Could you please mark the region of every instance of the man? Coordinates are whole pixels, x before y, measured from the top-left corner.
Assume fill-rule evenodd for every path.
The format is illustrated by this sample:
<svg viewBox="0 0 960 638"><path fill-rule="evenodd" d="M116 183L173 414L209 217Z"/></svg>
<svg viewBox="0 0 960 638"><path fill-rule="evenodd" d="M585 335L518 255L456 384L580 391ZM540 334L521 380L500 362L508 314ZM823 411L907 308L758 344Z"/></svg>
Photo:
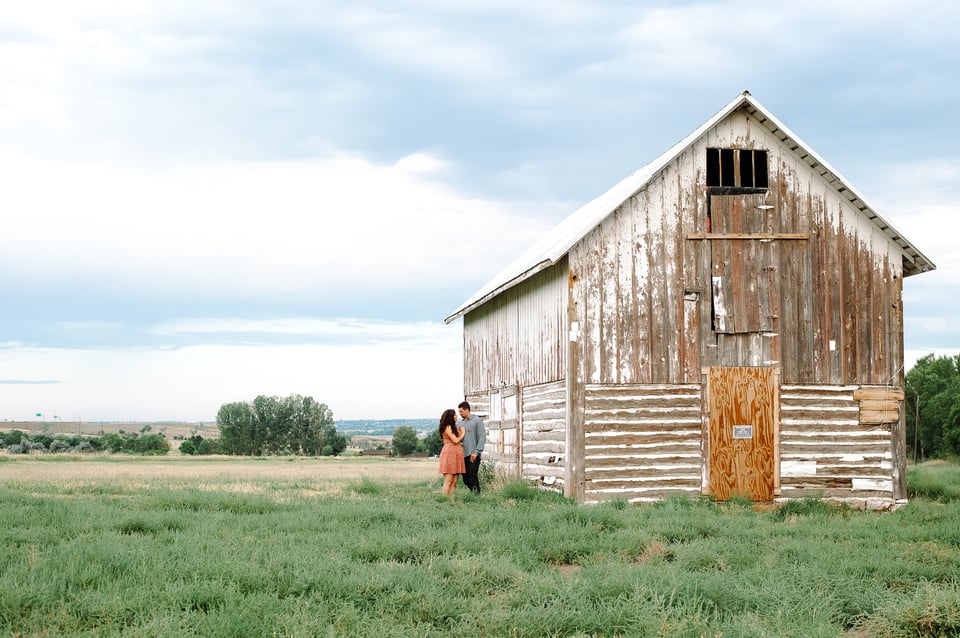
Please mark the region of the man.
<svg viewBox="0 0 960 638"><path fill-rule="evenodd" d="M479 417L472 415L470 405L466 400L459 404L458 408L461 419L458 425L464 429L465 433L462 441L466 472L464 476L464 484L475 493L480 494L480 486L478 472L481 460L481 456L485 443L486 437L484 425Z"/></svg>

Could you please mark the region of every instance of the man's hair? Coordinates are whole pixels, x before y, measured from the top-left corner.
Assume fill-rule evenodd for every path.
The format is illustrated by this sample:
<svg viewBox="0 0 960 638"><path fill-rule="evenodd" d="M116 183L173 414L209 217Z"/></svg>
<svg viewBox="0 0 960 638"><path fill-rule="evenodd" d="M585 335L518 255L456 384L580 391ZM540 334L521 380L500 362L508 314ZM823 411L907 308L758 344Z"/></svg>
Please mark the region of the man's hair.
<svg viewBox="0 0 960 638"><path fill-rule="evenodd" d="M458 404L458 408L466 409L467 410L471 410L470 405L467 401L463 401Z"/></svg>

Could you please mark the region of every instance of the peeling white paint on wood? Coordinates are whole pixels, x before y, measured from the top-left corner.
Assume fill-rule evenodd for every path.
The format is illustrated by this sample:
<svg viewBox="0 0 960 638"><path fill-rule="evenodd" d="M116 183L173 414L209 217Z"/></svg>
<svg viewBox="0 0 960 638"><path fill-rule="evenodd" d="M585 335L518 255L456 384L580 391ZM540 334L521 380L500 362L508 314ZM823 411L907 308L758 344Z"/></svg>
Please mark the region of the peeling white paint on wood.
<svg viewBox="0 0 960 638"><path fill-rule="evenodd" d="M815 460L807 461L801 461L797 460L785 461L782 460L780 465L781 469L781 477L816 476L817 463Z"/></svg>
<svg viewBox="0 0 960 638"><path fill-rule="evenodd" d="M852 489L862 491L876 491L887 492L892 491L892 481L889 479L878 479L852 478Z"/></svg>

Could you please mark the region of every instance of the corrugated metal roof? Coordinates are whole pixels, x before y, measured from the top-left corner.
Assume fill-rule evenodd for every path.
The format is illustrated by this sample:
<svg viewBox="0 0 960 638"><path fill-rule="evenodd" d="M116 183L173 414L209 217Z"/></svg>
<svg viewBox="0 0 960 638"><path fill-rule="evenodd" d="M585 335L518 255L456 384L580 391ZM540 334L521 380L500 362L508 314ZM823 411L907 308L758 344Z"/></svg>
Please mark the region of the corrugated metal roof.
<svg viewBox="0 0 960 638"><path fill-rule="evenodd" d="M731 113L742 108L791 149L898 245L904 254L904 277L935 269L935 265L874 209L865 200L843 177L745 91L693 132L654 160L621 181L609 190L577 210L495 276L444 320L448 324L504 291L518 284L557 262L582 238L636 193L680 154Z"/></svg>

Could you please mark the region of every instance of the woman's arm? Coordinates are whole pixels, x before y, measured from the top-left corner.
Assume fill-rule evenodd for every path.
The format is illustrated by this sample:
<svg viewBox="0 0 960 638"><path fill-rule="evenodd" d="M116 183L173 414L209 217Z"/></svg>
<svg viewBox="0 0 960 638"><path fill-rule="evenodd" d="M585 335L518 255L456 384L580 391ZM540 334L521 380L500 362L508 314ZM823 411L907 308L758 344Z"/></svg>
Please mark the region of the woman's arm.
<svg viewBox="0 0 960 638"><path fill-rule="evenodd" d="M446 429L447 433L451 440L455 443L461 443L461 442L465 435L465 428L457 428L459 435L456 434L453 427L448 425Z"/></svg>

